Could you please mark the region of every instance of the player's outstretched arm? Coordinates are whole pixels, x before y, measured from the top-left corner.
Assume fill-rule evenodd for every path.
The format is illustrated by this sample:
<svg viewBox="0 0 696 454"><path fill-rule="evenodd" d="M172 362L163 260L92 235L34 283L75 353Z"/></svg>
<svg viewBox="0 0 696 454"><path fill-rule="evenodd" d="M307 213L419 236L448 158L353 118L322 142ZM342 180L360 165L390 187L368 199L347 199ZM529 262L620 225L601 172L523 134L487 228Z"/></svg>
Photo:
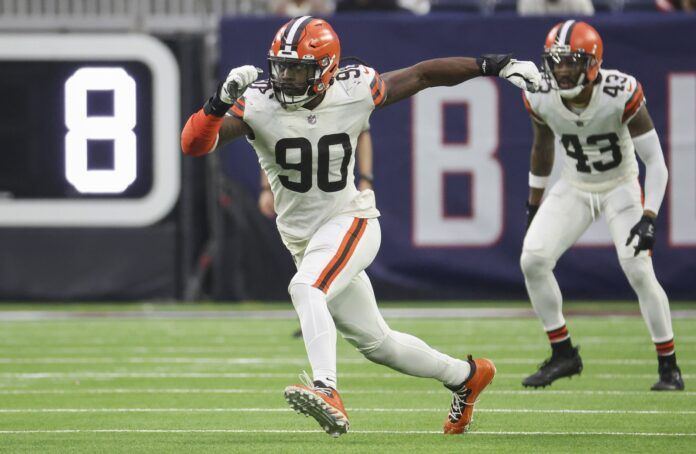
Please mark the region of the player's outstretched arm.
<svg viewBox="0 0 696 454"><path fill-rule="evenodd" d="M213 95L206 103L203 108L189 118L181 134L181 147L184 154L194 156L201 156L211 152L218 146L252 132L248 125L243 121L237 118L224 116L234 104L248 86L256 80L263 71L253 66L247 65L231 70L226 79L218 87Z"/></svg>
<svg viewBox="0 0 696 454"><path fill-rule="evenodd" d="M501 76L520 88L531 91L536 91L542 79L536 66L531 62L512 59L510 54L504 55L491 55L483 55L477 59L466 57L454 57L426 60L410 67L388 72L382 75L386 87L387 99L381 106L388 105L411 96L424 89L431 87L456 85L478 76Z"/></svg>
<svg viewBox="0 0 696 454"><path fill-rule="evenodd" d="M541 123L532 117L532 124L534 136L530 160L529 187L529 194L527 202L527 228L528 228L538 209L543 197L549 176L552 170L554 161L554 132L545 124Z"/></svg>

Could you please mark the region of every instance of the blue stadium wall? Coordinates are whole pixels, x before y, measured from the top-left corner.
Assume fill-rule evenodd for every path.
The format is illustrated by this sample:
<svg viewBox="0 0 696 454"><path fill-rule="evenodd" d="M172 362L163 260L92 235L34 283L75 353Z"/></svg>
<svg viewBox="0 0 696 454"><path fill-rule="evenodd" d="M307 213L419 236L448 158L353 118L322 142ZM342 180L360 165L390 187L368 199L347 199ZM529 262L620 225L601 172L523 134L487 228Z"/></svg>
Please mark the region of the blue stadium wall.
<svg viewBox="0 0 696 454"><path fill-rule="evenodd" d="M430 296L448 298L525 298L523 281L518 262L525 228L525 206L532 129L517 89L502 80L478 79L456 87L427 90L411 99L375 112L371 119L374 148L375 187L383 232L381 250L369 272L374 279L407 292L427 292ZM643 85L670 169L671 182L658 221L658 238L654 259L658 277L672 298L693 299L696 291L696 118L696 17L646 14L593 17L590 21L602 34L605 45L604 67L618 69L635 76ZM419 17L404 15L350 15L333 17L331 22L341 38L343 56L357 56L382 73L435 57L511 52L518 58L539 61L547 31L559 18L482 17L450 14ZM631 290L622 274L607 229L599 222L559 262L556 275L567 298L633 298ZM220 76L237 65L252 64L266 68L265 56L272 38L283 19L227 19L222 21ZM258 162L248 143L239 140L222 151L224 171L254 194L258 193Z"/></svg>

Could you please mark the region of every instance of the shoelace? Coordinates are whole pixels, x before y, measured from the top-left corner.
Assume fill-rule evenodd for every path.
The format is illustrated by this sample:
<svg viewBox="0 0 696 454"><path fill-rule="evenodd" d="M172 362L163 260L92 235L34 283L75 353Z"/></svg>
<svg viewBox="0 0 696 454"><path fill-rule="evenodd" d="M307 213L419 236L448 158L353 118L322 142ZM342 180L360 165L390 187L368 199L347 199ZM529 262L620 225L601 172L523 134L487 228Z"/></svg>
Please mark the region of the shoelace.
<svg viewBox="0 0 696 454"><path fill-rule="evenodd" d="M302 384L309 388L321 393L329 397L333 395L331 388L327 387L318 387L314 385L314 383L306 371L303 370L301 374L299 374L299 378Z"/></svg>
<svg viewBox="0 0 696 454"><path fill-rule="evenodd" d="M464 406L468 405L472 406L479 401L470 403L466 402L466 400L472 392L471 389L465 387L460 390L453 393L453 398L451 406L450 413L449 417L452 422L457 422L461 418L464 408Z"/></svg>

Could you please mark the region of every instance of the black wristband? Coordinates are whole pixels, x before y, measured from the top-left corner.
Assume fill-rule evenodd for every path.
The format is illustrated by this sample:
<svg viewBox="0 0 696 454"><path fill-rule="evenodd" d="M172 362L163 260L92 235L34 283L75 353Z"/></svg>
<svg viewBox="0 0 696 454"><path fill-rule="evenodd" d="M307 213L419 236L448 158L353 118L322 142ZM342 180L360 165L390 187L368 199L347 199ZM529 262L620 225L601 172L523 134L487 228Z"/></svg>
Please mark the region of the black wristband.
<svg viewBox="0 0 696 454"><path fill-rule="evenodd" d="M362 180L366 181L372 185L374 181L374 178L372 174L360 174L359 176L361 180Z"/></svg>
<svg viewBox="0 0 696 454"><path fill-rule="evenodd" d="M222 101L219 97L219 92L220 94L222 84L220 84L216 90L213 96L211 96L205 104L203 108L206 115L212 115L218 117L224 117L227 112L231 108L232 104L228 104Z"/></svg>
<svg viewBox="0 0 696 454"><path fill-rule="evenodd" d="M498 76L501 69L507 65L512 58L512 54L485 54L476 59L478 66L482 76Z"/></svg>

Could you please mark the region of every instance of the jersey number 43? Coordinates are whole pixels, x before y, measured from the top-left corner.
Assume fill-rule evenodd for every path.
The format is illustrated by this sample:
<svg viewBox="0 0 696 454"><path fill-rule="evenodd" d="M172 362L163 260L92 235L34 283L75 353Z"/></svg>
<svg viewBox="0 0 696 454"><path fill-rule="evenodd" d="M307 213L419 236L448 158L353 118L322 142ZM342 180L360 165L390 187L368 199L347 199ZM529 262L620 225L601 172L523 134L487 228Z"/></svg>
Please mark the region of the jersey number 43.
<svg viewBox="0 0 696 454"><path fill-rule="evenodd" d="M577 161L576 168L578 172L587 173L591 173L593 169L599 172L603 172L618 167L622 160L622 155L619 143L619 136L615 133L607 133L588 136L586 141L587 145L594 147L598 147L599 152L603 154L611 152L610 160L606 161L597 161L590 164L588 155L583 151L579 136L572 134L564 134L561 138L561 142L565 149L567 155Z"/></svg>

